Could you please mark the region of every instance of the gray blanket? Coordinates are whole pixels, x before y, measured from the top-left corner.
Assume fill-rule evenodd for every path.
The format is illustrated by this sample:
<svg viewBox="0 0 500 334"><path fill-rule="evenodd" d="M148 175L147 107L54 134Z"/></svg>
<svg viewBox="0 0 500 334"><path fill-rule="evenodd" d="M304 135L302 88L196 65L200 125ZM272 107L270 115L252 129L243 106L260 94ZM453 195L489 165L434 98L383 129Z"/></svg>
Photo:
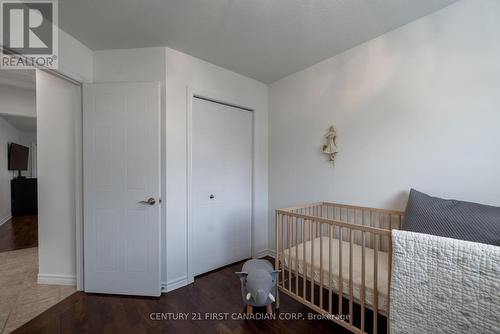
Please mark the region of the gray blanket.
<svg viewBox="0 0 500 334"><path fill-rule="evenodd" d="M390 300L390 320L392 333L500 333L500 247L412 232L392 230L393 248Z"/></svg>

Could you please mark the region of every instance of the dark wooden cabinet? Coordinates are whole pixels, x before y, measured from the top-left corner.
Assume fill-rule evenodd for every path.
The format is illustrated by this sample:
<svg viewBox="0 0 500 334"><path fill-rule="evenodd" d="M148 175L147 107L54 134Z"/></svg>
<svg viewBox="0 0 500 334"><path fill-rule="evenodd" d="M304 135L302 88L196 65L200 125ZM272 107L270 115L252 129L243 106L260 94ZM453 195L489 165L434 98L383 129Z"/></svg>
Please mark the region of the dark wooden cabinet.
<svg viewBox="0 0 500 334"><path fill-rule="evenodd" d="M11 180L11 209L13 217L20 216L37 214L37 178L17 178Z"/></svg>

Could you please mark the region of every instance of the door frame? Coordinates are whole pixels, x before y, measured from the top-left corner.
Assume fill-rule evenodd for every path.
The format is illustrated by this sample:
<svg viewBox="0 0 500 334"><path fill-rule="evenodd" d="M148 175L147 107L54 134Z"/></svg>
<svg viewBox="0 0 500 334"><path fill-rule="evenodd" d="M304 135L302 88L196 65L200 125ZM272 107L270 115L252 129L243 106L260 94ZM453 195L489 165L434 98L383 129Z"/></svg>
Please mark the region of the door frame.
<svg viewBox="0 0 500 334"><path fill-rule="evenodd" d="M192 242L193 238L192 217L192 144L193 105L194 98L201 98L210 102L217 103L236 108L238 108L251 113L251 141L252 145L251 152L251 158L252 162L251 171L251 225L250 246L251 257L254 257L254 247L255 225L254 221L255 215L255 122L255 114L256 108L247 101L241 101L236 97L229 97L225 95L204 90L188 86L186 95L187 99L187 139L186 143L187 161L186 171L187 193L186 222L187 221L186 233L187 237L186 243L187 265L187 284L194 283L193 256Z"/></svg>
<svg viewBox="0 0 500 334"><path fill-rule="evenodd" d="M76 115L76 121L74 125L74 134L75 142L74 151L75 173L75 239L76 257L75 261L76 265L76 288L79 292L84 290L84 281L83 248L83 82L80 81L57 70L39 67L35 70L40 70L79 87L80 93L80 111L78 115Z"/></svg>

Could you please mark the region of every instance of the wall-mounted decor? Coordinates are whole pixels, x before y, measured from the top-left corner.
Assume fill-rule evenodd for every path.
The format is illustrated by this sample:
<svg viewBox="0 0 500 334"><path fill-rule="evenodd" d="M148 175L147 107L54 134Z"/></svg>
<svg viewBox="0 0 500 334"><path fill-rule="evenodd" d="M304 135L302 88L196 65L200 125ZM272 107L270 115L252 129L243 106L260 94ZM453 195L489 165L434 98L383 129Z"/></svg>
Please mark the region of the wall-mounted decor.
<svg viewBox="0 0 500 334"><path fill-rule="evenodd" d="M333 162L335 159L335 157L338 152L336 144L336 134L333 124L328 130L325 136L326 140L326 144L322 146L322 151L323 153L328 155L329 157L329 161Z"/></svg>

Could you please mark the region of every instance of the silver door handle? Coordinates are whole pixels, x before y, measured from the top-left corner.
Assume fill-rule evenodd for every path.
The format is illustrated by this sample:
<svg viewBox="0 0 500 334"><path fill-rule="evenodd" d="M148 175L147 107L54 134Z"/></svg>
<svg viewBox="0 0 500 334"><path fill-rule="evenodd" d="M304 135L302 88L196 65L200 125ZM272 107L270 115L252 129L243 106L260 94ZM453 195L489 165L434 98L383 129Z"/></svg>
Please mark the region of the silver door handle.
<svg viewBox="0 0 500 334"><path fill-rule="evenodd" d="M151 206L155 204L156 203L155 199L151 197L152 198L146 199L148 200L137 202L140 204L151 205Z"/></svg>

